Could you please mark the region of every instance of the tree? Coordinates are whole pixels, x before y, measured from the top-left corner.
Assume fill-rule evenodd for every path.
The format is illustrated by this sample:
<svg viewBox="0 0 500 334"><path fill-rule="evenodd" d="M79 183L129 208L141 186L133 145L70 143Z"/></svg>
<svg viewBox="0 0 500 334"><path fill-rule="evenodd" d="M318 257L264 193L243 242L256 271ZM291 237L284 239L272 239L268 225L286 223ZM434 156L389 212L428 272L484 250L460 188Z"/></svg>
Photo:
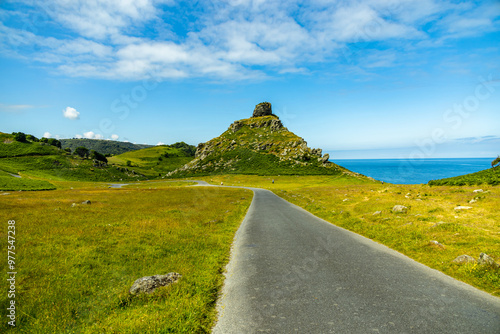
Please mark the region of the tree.
<svg viewBox="0 0 500 334"><path fill-rule="evenodd" d="M74 154L75 154L81 157L81 158L88 157L89 153L89 150L86 148L82 146L79 147L78 147L74 150Z"/></svg>
<svg viewBox="0 0 500 334"><path fill-rule="evenodd" d="M39 142L39 139L34 136L30 134L29 134L26 136L27 140L34 142Z"/></svg>
<svg viewBox="0 0 500 334"><path fill-rule="evenodd" d="M68 147L67 147L63 150L66 152L70 154L71 154L71 149Z"/></svg>
<svg viewBox="0 0 500 334"><path fill-rule="evenodd" d="M15 132L11 133L14 135L14 140L18 141L19 142L27 142L26 137L26 135L24 133L20 132Z"/></svg>
<svg viewBox="0 0 500 334"><path fill-rule="evenodd" d="M62 146L60 141L56 139L52 138L48 139L48 144L49 144L56 147L61 148Z"/></svg>
<svg viewBox="0 0 500 334"><path fill-rule="evenodd" d="M44 143L48 143L48 138L44 137L43 136L40 140L40 142Z"/></svg>
<svg viewBox="0 0 500 334"><path fill-rule="evenodd" d="M492 164L492 168L498 167L500 164L500 154L496 159L492 161L491 166Z"/></svg>
<svg viewBox="0 0 500 334"><path fill-rule="evenodd" d="M90 158L93 159L103 162L107 163L108 161L106 157L102 154L94 150L90 150Z"/></svg>

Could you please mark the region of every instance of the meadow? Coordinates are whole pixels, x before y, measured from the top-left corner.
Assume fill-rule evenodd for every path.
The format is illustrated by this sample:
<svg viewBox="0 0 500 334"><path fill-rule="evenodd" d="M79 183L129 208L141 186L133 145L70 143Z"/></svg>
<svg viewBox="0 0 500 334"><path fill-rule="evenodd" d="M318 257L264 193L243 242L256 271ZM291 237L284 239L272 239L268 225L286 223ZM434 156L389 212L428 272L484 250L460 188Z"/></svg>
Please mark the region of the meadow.
<svg viewBox="0 0 500 334"><path fill-rule="evenodd" d="M351 177L329 176L260 176L227 175L204 177L205 181L215 184L258 187L271 190L279 196L297 205L335 225L345 228L392 248L421 263L490 293L495 296L500 296L500 269L474 264L459 265L451 262L457 257L466 254L478 259L481 253L487 253L500 264L500 186L439 186L417 185L395 185ZM392 208L396 205L405 205L408 209L408 213L393 213ZM470 206L470 210L454 210L459 206ZM481 193L473 193L478 189L483 189ZM436 245L433 241L437 241L441 245Z"/></svg>
<svg viewBox="0 0 500 334"><path fill-rule="evenodd" d="M110 189L106 183L57 182L58 190L41 192L16 192L0 197L0 218L3 227L0 231L1 249L7 250L7 222L14 219L16 223L16 327L9 330L13 333L200 333L209 332L216 317L215 306L217 295L223 281L223 273L234 234L242 220L252 199L252 192L242 189L187 187L174 182L135 184L118 189ZM139 277L178 272L183 276L178 283L158 289L151 295L131 296L128 291L134 281ZM1 258L2 276L6 278L7 256ZM8 304L7 293L2 293L0 307L5 310ZM8 326L6 321L1 321L0 331L5 332ZM3 292L8 290L5 278L1 285ZM89 199L91 204L80 204Z"/></svg>

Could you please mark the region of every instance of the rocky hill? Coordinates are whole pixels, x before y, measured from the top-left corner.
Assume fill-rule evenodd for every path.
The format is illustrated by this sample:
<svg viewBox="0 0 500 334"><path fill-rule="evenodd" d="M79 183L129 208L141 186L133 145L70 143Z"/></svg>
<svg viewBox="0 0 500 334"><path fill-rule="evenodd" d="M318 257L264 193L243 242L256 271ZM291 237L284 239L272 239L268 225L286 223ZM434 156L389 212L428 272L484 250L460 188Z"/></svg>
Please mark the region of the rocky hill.
<svg viewBox="0 0 500 334"><path fill-rule="evenodd" d="M182 167L166 175L170 177L187 177L197 175L222 174L232 173L238 174L279 175L308 175L353 173L329 161L329 154L323 154L321 149L308 148L306 141L288 130L277 116L272 113L271 103L265 102L257 105L251 118L236 121L221 135L207 142L198 145L194 159Z"/></svg>

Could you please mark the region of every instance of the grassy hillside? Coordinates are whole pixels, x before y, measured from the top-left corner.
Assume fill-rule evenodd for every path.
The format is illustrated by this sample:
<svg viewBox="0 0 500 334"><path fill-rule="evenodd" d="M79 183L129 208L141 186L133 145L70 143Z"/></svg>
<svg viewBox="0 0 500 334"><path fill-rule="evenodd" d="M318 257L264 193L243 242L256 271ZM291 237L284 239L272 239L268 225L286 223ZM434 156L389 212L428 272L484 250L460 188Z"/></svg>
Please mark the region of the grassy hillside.
<svg viewBox="0 0 500 334"><path fill-rule="evenodd" d="M198 146L194 160L184 166L169 174L170 177L185 177L222 174L287 175L336 175L350 172L339 166L327 161L329 156L323 156L320 149L311 149L303 139L288 130L276 116L262 116L236 121L220 136Z"/></svg>
<svg viewBox="0 0 500 334"><path fill-rule="evenodd" d="M103 154L111 154L116 155L131 151L138 150L145 148L152 147L152 145L147 145L135 144L127 142L113 141L109 140L87 139L61 139L62 148L70 148L72 152L78 147L82 146L85 147L89 150L94 150Z"/></svg>
<svg viewBox="0 0 500 334"><path fill-rule="evenodd" d="M0 158L10 157L25 156L44 155L48 155L59 154L60 150L56 147L48 144L40 142L21 142L15 141L13 135L0 132Z"/></svg>
<svg viewBox="0 0 500 334"><path fill-rule="evenodd" d="M57 181L100 181L117 182L137 180L144 180L148 178L157 178L185 164L191 160L195 147L184 143L177 143L170 146L155 146L144 149L132 151L110 158L107 164L100 164L90 159L73 155L60 148L41 142L30 141L22 142L16 141L11 134L0 133L0 171L5 172L1 176L0 190L42 190L55 188L50 183L39 181L29 181L30 178ZM98 145L87 145L89 149L93 147L97 149L103 145L128 144L108 141L74 140L79 146L88 143L97 143ZM22 176L21 180L11 176L10 174L17 174Z"/></svg>
<svg viewBox="0 0 500 334"><path fill-rule="evenodd" d="M170 146L162 145L124 153L119 155L108 158L108 163L118 165L125 166L129 169L132 169L151 178L162 176L184 165L193 159L192 153L194 149L194 147L188 145L177 148Z"/></svg>
<svg viewBox="0 0 500 334"><path fill-rule="evenodd" d="M496 167L498 168L493 169L493 168L488 169L474 173L464 175L455 177L429 181L428 184L434 186L439 186L446 185L453 186L476 185L500 185L500 168Z"/></svg>
<svg viewBox="0 0 500 334"><path fill-rule="evenodd" d="M15 140L13 135L0 133L0 171L1 172L0 190L40 190L53 189L54 187L50 182L51 180L56 181L71 180L76 181L112 181L135 180L145 179L145 177L127 170L106 166L99 167L91 160L74 156L57 147L41 142L19 142ZM21 179L13 177L9 174L21 175Z"/></svg>

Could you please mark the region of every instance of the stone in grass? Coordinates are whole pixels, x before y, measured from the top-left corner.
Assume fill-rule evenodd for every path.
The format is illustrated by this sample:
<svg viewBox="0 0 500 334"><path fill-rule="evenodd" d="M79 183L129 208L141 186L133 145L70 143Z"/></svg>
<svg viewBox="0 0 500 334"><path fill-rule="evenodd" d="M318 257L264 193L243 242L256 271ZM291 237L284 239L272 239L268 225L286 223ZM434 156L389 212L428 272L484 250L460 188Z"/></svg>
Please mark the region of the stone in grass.
<svg viewBox="0 0 500 334"><path fill-rule="evenodd" d="M84 201L80 204L90 205L91 203L91 201L90 200L86 200Z"/></svg>
<svg viewBox="0 0 500 334"><path fill-rule="evenodd" d="M177 282L182 276L181 274L173 272L163 275L156 275L143 277L136 280L133 284L129 291L132 295L143 293L152 294L158 287L167 286Z"/></svg>
<svg viewBox="0 0 500 334"><path fill-rule="evenodd" d="M407 213L408 211L408 207L401 205L395 205L392 210L392 212L397 213Z"/></svg>
<svg viewBox="0 0 500 334"><path fill-rule="evenodd" d="M496 269L500 269L500 265L494 261L494 259L488 255L484 253L481 253L479 258L477 262L478 264L483 265L490 266Z"/></svg>
<svg viewBox="0 0 500 334"><path fill-rule="evenodd" d="M435 240L431 240L430 243L431 244L443 249L445 249L445 246L437 241Z"/></svg>
<svg viewBox="0 0 500 334"><path fill-rule="evenodd" d="M458 206L453 209L455 210L468 210L473 208L469 206L468 206Z"/></svg>
<svg viewBox="0 0 500 334"><path fill-rule="evenodd" d="M372 214L374 215L379 215L383 212L379 211L377 211Z"/></svg>
<svg viewBox="0 0 500 334"><path fill-rule="evenodd" d="M465 255L461 255L455 258L452 262L458 264L475 263L476 261L474 257L464 254Z"/></svg>
<svg viewBox="0 0 500 334"><path fill-rule="evenodd" d="M484 192L483 189L477 189L472 191L474 192L472 193L480 193Z"/></svg>

